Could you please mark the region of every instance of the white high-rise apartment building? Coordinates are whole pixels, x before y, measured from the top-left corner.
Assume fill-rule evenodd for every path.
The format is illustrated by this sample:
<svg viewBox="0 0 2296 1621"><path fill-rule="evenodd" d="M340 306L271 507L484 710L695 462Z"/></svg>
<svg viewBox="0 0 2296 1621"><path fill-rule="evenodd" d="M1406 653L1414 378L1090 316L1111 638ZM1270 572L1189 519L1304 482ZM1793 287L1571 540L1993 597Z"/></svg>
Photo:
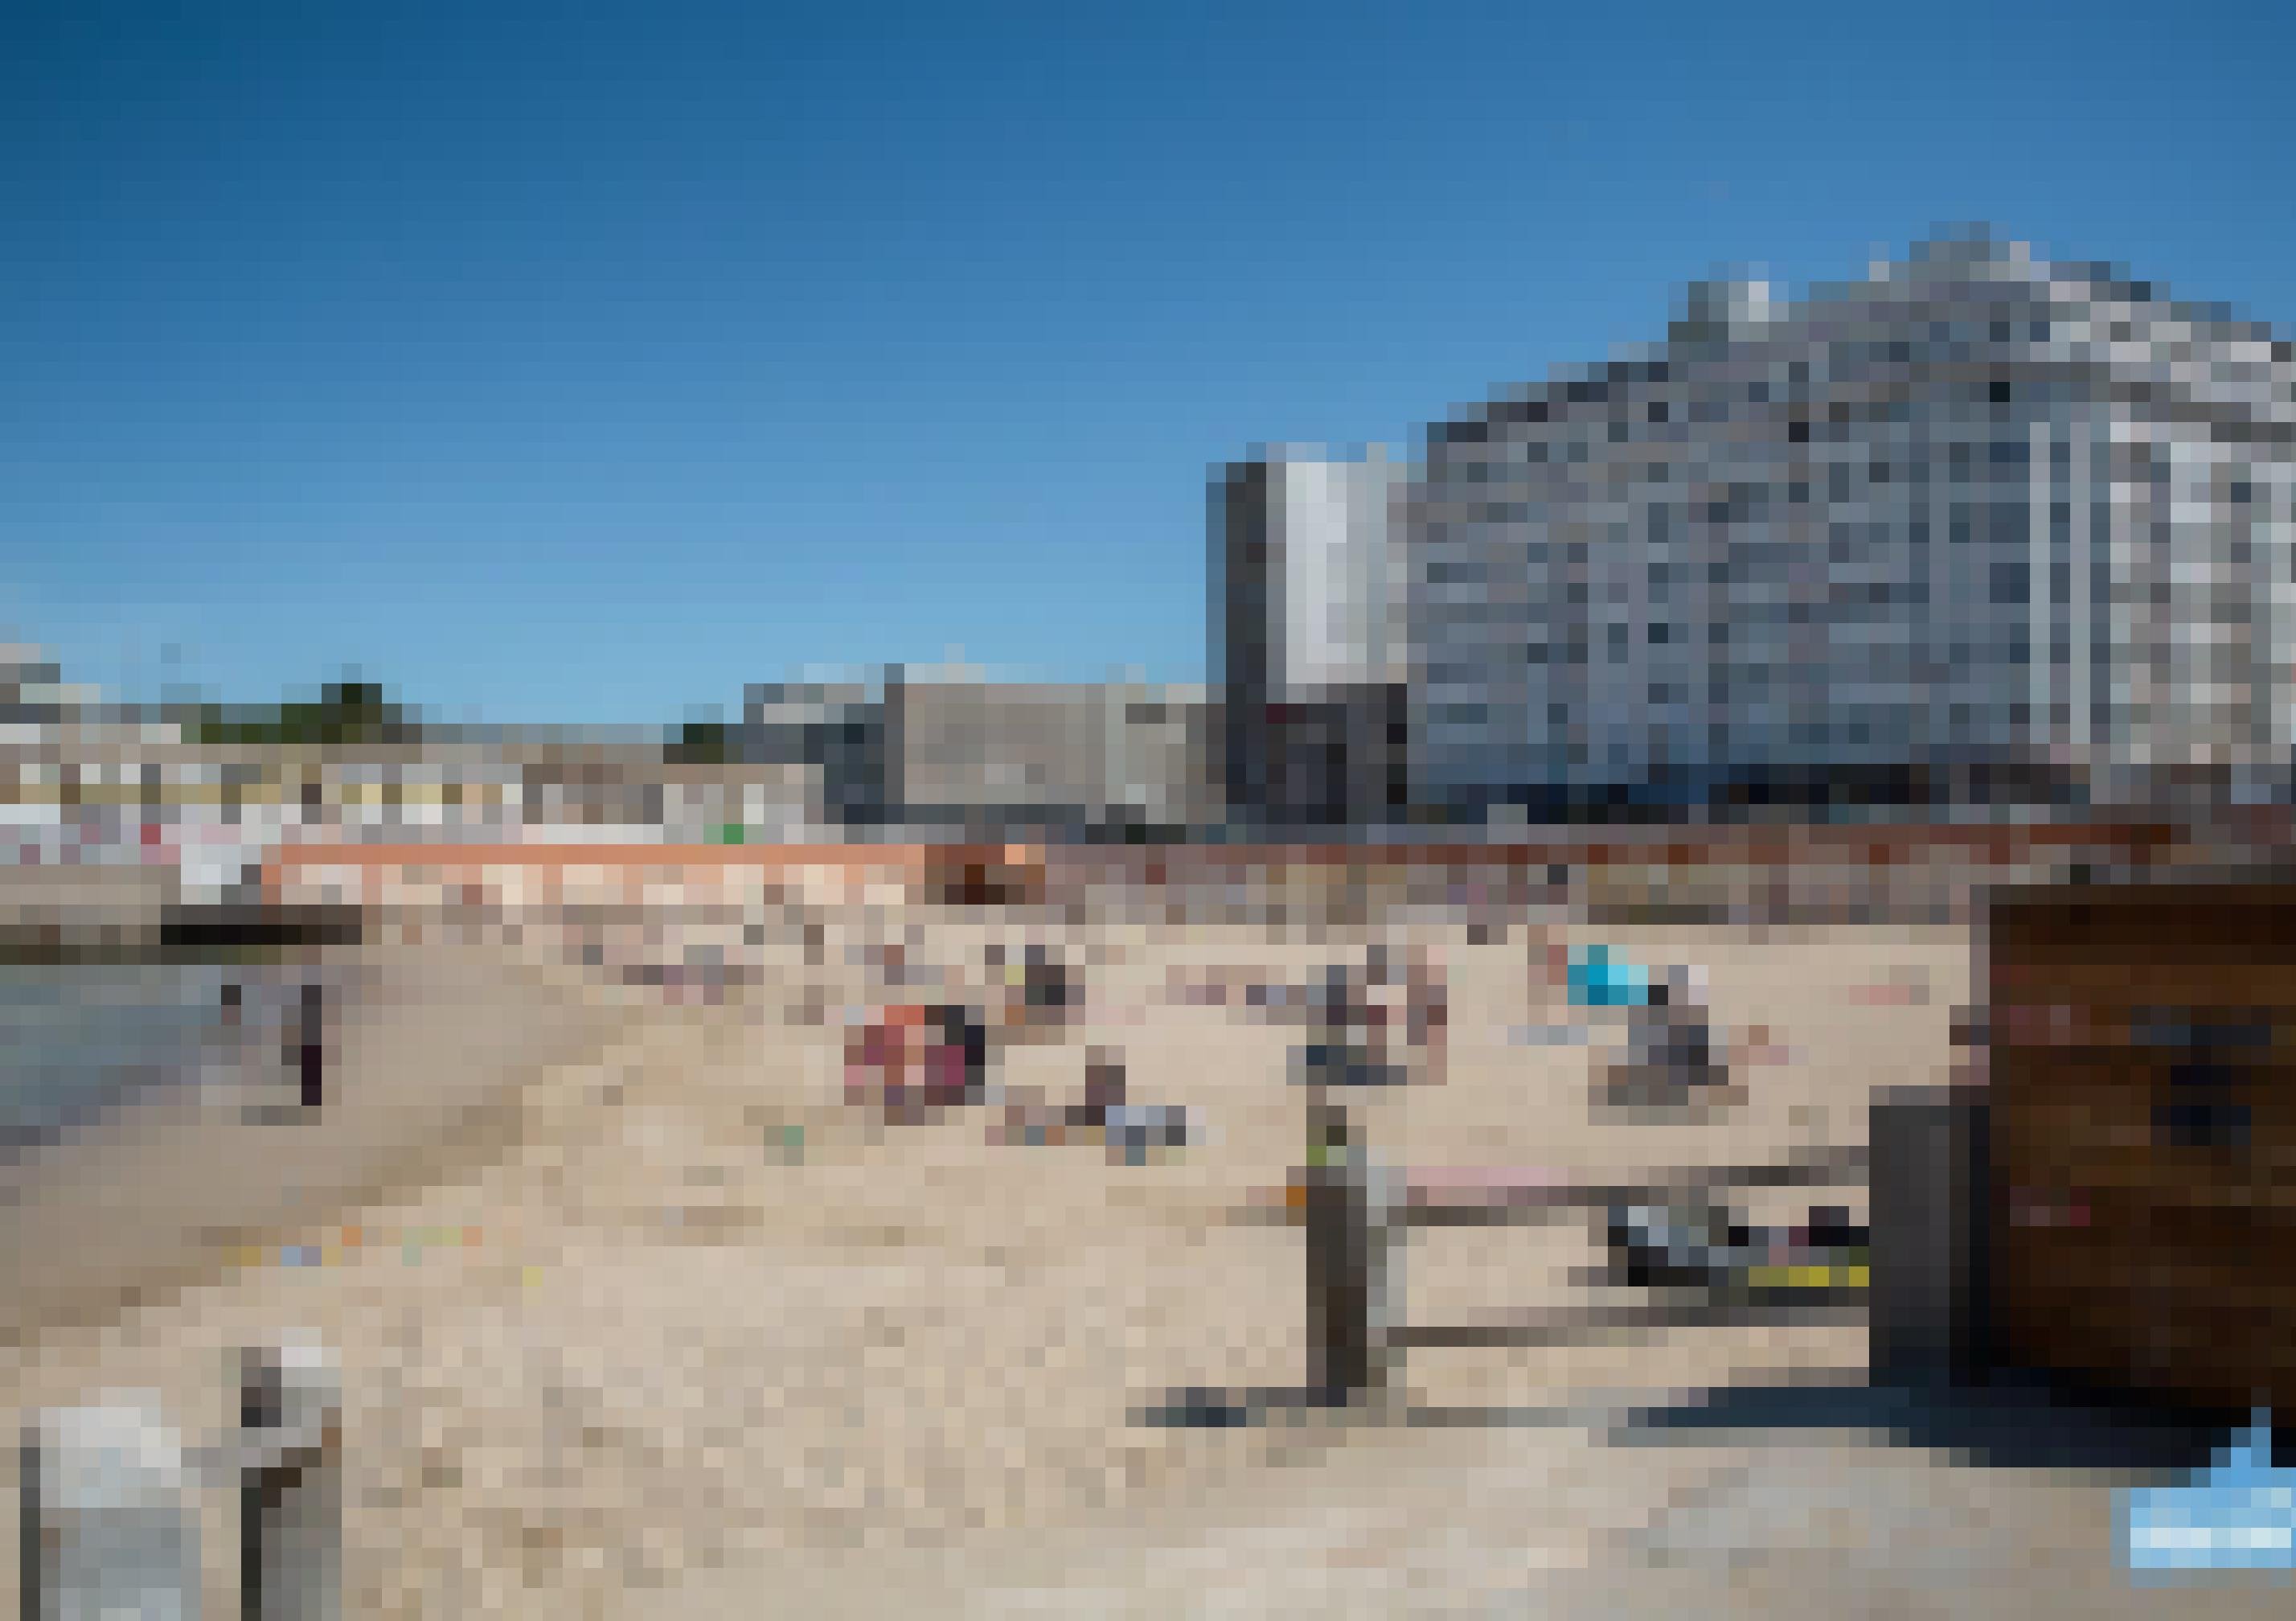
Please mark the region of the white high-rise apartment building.
<svg viewBox="0 0 2296 1621"><path fill-rule="evenodd" d="M1665 343L1616 363L1509 393L1467 418L1433 426L1412 499L1404 662L1412 670L1410 778L1414 801L1473 808L1556 788L1898 766L2049 765L2111 787L2164 767L2275 777L2296 744L2296 359L2265 330L2097 267L2040 262L2021 246L1978 237L1931 243L1857 281L1784 304L1754 284L1700 286Z"/></svg>

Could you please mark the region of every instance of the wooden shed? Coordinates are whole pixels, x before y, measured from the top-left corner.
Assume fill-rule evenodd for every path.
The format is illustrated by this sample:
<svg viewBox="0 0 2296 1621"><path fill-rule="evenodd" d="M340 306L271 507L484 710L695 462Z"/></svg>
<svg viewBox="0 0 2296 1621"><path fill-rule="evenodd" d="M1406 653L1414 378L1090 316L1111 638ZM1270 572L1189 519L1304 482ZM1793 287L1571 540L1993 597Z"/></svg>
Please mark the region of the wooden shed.
<svg viewBox="0 0 2296 1621"><path fill-rule="evenodd" d="M2252 883L2041 888L1998 894L1988 906L1990 1200L1987 1291L1993 1354L2093 1382L2205 1402L2296 1410L2296 879Z"/></svg>

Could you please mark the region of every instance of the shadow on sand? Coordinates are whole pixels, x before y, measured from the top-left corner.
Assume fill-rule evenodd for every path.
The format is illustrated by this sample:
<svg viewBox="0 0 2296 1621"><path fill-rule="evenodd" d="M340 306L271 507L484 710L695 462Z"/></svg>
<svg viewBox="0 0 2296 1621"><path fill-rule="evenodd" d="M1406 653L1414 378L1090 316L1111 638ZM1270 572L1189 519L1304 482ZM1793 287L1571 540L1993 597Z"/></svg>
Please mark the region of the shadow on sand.
<svg viewBox="0 0 2296 1621"><path fill-rule="evenodd" d="M1719 1386L1665 1404L1644 1406L1616 1399L1582 1405L1443 1406L1394 1398L1362 1400L1296 1388L1181 1391L1136 1411L1136 1421L1152 1428L1207 1429L1276 1427L1317 1419L1420 1428L1586 1428L1614 1445L1742 1445L1806 1439L1824 1431L1948 1455L1961 1466L2152 1477L2201 1467L2244 1420L2243 1414L2164 1407L2126 1397L2075 1389L2031 1374L2004 1372L1982 1386L1932 1388L1884 1386L1849 1379Z"/></svg>
<svg viewBox="0 0 2296 1621"><path fill-rule="evenodd" d="M1613 1444L1699 1444L1725 1438L1736 1442L1819 1431L1857 1431L1892 1444L1948 1453L1956 1463L1974 1467L2149 1475L2199 1468L2246 1419L2243 1413L2169 1406L2130 1396L2083 1389L2031 1372L2002 1370L1982 1384L1935 1387L1794 1381L1716 1387L1675 1403L1634 1411L1611 1433Z"/></svg>

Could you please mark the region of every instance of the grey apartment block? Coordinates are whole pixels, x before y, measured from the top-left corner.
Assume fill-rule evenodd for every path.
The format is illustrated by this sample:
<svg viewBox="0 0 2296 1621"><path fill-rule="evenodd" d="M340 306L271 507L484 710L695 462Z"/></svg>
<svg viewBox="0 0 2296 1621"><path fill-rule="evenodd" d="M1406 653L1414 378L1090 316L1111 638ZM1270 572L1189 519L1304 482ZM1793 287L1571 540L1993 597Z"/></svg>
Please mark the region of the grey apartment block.
<svg viewBox="0 0 2296 1621"><path fill-rule="evenodd" d="M735 739L736 754L745 763L797 774L805 812L813 824L829 831L881 827L890 815L887 695L882 683L856 681L785 681L752 686L746 691L743 718Z"/></svg>
<svg viewBox="0 0 2296 1621"><path fill-rule="evenodd" d="M78 711L86 695L62 683L59 666L37 648L18 644L0 645L0 727L55 726Z"/></svg>
<svg viewBox="0 0 2296 1621"><path fill-rule="evenodd" d="M1412 791L1430 803L1481 805L1555 785L1621 785L1743 771L2024 761L2075 772L2106 798L2174 769L2276 781L2292 746L2291 616L2296 587L2296 362L2267 330L2095 266L2043 263L2020 246L1980 236L1931 243L1857 281L1779 304L1754 284L1702 285L1664 342L1615 363L1519 390L1428 432L1423 472L1408 498L1405 605ZM1232 616L1255 605L1232 589Z"/></svg>
<svg viewBox="0 0 2296 1621"><path fill-rule="evenodd" d="M921 832L943 831L988 838L1026 829L1070 836L1124 828L1186 828L1202 824L1210 795L1204 760L1203 689L1119 681L1069 683L1004 682L940 674L895 678L886 688L889 792L905 824Z"/></svg>

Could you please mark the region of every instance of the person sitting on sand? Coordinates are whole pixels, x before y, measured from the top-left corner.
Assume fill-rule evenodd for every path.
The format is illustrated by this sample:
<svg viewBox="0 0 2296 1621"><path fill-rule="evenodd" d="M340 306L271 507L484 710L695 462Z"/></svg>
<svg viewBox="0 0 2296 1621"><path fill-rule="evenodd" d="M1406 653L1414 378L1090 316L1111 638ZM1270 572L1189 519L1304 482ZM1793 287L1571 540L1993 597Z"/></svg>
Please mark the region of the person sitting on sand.
<svg viewBox="0 0 2296 1621"><path fill-rule="evenodd" d="M1399 1083L1404 1077L1400 1068L1389 1061L1390 1033L1374 1017L1369 967L1360 972L1342 964L1332 964L1309 983L1308 994L1308 1040L1292 1049L1293 1080L1310 1085L1367 1086Z"/></svg>
<svg viewBox="0 0 2296 1621"><path fill-rule="evenodd" d="M1062 959L1042 946L1034 946L1009 965L1003 949L991 946L984 957L996 981L981 1008L939 1002L894 1004L850 1038L846 1050L848 1098L882 1108L890 1118L913 1121L951 1107L985 1101L989 1094L989 1074L1009 1046L1064 1035L1081 1005L1081 981ZM911 961L904 943L892 943L879 953L889 988L929 987L942 982L942 976ZM1009 1125L1014 1131L1040 1132L1053 1123L1028 1115L1026 1104L1017 1104Z"/></svg>
<svg viewBox="0 0 2296 1621"><path fill-rule="evenodd" d="M1557 930L1534 927L1531 932L1526 956L1529 1003L1533 1009L1553 1009L1560 1001L1568 1001L1570 982L1571 952Z"/></svg>
<svg viewBox="0 0 2296 1621"><path fill-rule="evenodd" d="M1128 1084L1126 1068L1120 1059L1104 1049L1095 1049L1087 1058L1082 1103L1069 1106L1064 1112L1068 1125L1088 1129L1105 1127L1110 1110L1126 1105Z"/></svg>
<svg viewBox="0 0 2296 1621"><path fill-rule="evenodd" d="M1309 1038L1293 1050L1293 1080L1304 1084L1359 1087L1440 1082L1447 1049L1448 999L1438 958L1423 949L1374 945L1359 964L1331 963L1303 983L1262 978L1247 971L1224 970L1194 981L1175 975L1169 988L1174 1000L1192 1005L1226 1007L1241 1004L1273 1020L1306 1026Z"/></svg>
<svg viewBox="0 0 2296 1621"><path fill-rule="evenodd" d="M990 947L986 954L988 966L996 983L992 992L992 1021L1002 1041L1015 1043L1060 1038L1071 1029L1081 1015L1084 998L1083 978L1059 955L1040 943L1025 947L1019 961L1011 961L1003 948Z"/></svg>
<svg viewBox="0 0 2296 1621"><path fill-rule="evenodd" d="M1610 1070L1607 1085L1614 1096L1685 1101L1699 1097L1724 1099L1732 1079L1730 1050L1716 1039L1701 976L1694 969L1678 967L1654 976L1642 1002L1632 1010L1627 1057Z"/></svg>
<svg viewBox="0 0 2296 1621"><path fill-rule="evenodd" d="M951 1107L980 1101L986 1094L988 1043L987 1023L972 1008L949 1004L908 1004L885 1008L878 1018L855 1033L846 1049L848 1100L880 1108L890 1121L913 1123Z"/></svg>
<svg viewBox="0 0 2296 1621"><path fill-rule="evenodd" d="M1180 1106L1138 1104L1128 1099L1125 1066L1111 1055L1103 1054L1087 1067L1085 1101L1068 1109L1070 1131L1096 1134L1103 1143L1111 1160L1133 1164L1144 1164L1150 1150L1185 1148L1201 1136L1192 1112Z"/></svg>

